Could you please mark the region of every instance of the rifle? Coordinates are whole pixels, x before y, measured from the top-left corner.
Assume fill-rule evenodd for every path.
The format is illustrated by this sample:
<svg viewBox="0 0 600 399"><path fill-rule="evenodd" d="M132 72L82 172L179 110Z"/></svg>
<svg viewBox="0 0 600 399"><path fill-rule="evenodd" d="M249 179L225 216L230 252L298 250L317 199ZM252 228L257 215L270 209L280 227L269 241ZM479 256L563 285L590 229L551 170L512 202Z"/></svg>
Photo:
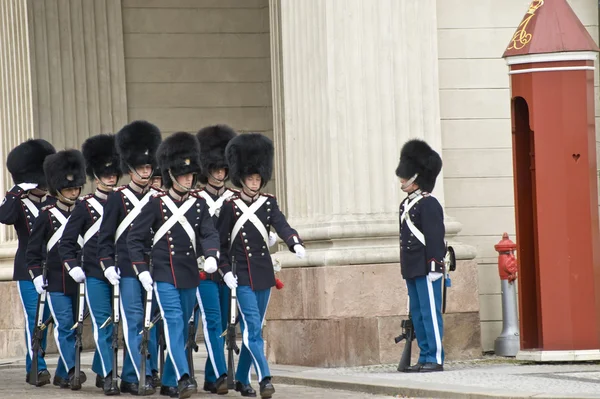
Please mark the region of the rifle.
<svg viewBox="0 0 600 399"><path fill-rule="evenodd" d="M397 370L403 372L410 366L412 351L412 341L416 338L414 330L413 321L409 312L408 319L402 320L401 325L403 333L394 339L396 344L406 339L406 341Z"/></svg>
<svg viewBox="0 0 600 399"><path fill-rule="evenodd" d="M76 329L75 344L75 365L74 378L70 388L73 390L77 390L81 389L81 352L83 347L82 342L83 325L85 306L85 283L83 282L78 284L77 320L75 324L70 330ZM81 252L81 267L83 267L83 255L84 249L82 245Z"/></svg>
<svg viewBox="0 0 600 399"><path fill-rule="evenodd" d="M47 295L47 259L43 261L42 266L43 286L44 290L38 297L38 303L36 313L36 324L32 336L32 351L31 366L28 377L29 384L36 386L40 386L43 385L38 379L39 370L38 355L45 356L45 351L42 346L42 342L45 330L52 321L52 317L45 321L43 319Z"/></svg>
<svg viewBox="0 0 600 399"><path fill-rule="evenodd" d="M156 324L160 322L158 326L157 338L159 347L159 361L160 373L161 381L163 375L164 369L165 353L166 347L166 343L164 333L164 327L161 314L160 315L160 311L153 320L151 324L151 328Z"/></svg>
<svg viewBox="0 0 600 399"><path fill-rule="evenodd" d="M147 379L146 376L146 362L149 357L148 345L150 338L150 329L153 294L153 290L146 292L146 300L144 310L144 328L140 333L142 337L140 348L141 359L140 370L140 376L138 388L138 395L145 395L150 392L146 392ZM152 257L148 253L149 261L148 260L150 274L152 275L153 269Z"/></svg>
<svg viewBox="0 0 600 399"><path fill-rule="evenodd" d="M199 309L199 305L197 302L194 307L190 318L188 322L188 329L187 340L185 346L188 363L190 380L192 380L195 384L195 373L193 361L193 352L198 352L199 348L196 342L195 338L197 326L195 324L195 312ZM209 339L206 336L205 339Z"/></svg>
<svg viewBox="0 0 600 399"><path fill-rule="evenodd" d="M229 319L226 332L226 346L228 353L227 366L228 370L227 375L227 385L228 389L235 389L235 381L234 377L235 373L235 354L239 354L240 351L236 341L237 306L237 292L236 288L230 289L230 298ZM236 269L235 257L232 256L232 273L235 277Z"/></svg>
<svg viewBox="0 0 600 399"><path fill-rule="evenodd" d="M112 321L113 327L111 348L113 349L113 353L111 379L111 389L114 391L118 390L118 377L117 373L118 367L118 351L119 347L118 338L118 329L120 322L120 311L119 307L120 303L120 287L118 284L113 286L113 293L112 297L113 307L113 312L102 325L100 328L102 329L109 325ZM115 265L117 264L116 255L115 257Z"/></svg>

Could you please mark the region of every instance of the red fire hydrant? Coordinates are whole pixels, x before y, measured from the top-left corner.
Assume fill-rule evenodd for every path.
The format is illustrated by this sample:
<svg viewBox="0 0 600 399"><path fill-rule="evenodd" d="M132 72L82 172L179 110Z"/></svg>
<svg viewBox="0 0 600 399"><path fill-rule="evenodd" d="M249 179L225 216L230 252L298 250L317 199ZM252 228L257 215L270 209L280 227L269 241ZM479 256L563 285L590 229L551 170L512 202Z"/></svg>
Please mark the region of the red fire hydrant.
<svg viewBox="0 0 600 399"><path fill-rule="evenodd" d="M510 240L508 235L505 231L502 236L502 240L494 246L495 250L499 252L498 261L498 268L501 281L502 280L507 280L511 283L517 279L517 262L514 253L516 249L516 244L511 240Z"/></svg>
<svg viewBox="0 0 600 399"><path fill-rule="evenodd" d="M516 293L515 284L513 284L517 277L517 264L515 256L516 244L510 240L508 234L505 232L500 242L494 246L495 250L499 253L498 260L498 269L501 281L503 328L501 334L495 341L495 354L499 356L508 356L512 357L516 356L520 348L519 327L518 323Z"/></svg>

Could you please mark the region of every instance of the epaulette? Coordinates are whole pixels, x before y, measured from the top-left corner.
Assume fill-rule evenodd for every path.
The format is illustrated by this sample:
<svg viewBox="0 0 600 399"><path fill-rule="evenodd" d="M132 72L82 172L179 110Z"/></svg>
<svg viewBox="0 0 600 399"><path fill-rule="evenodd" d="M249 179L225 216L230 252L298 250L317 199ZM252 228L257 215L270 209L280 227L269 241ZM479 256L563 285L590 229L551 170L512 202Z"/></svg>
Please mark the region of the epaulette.
<svg viewBox="0 0 600 399"><path fill-rule="evenodd" d="M47 205L41 208L41 211L45 211L55 207L57 205L55 204L50 204L52 205Z"/></svg>
<svg viewBox="0 0 600 399"><path fill-rule="evenodd" d="M275 199L276 199L276 196L272 194L266 193L262 193L262 195Z"/></svg>
<svg viewBox="0 0 600 399"><path fill-rule="evenodd" d="M167 195L167 192L163 191L159 191L152 195L153 198L159 198L164 196Z"/></svg>
<svg viewBox="0 0 600 399"><path fill-rule="evenodd" d="M239 199L240 198L238 193L235 194L225 199L225 202L230 202L236 199Z"/></svg>
<svg viewBox="0 0 600 399"><path fill-rule="evenodd" d="M123 189L127 188L127 185L124 185L117 187L113 189L115 192L125 190Z"/></svg>
<svg viewBox="0 0 600 399"><path fill-rule="evenodd" d="M238 189L232 187L228 187L228 189L236 194L238 194L242 192Z"/></svg>

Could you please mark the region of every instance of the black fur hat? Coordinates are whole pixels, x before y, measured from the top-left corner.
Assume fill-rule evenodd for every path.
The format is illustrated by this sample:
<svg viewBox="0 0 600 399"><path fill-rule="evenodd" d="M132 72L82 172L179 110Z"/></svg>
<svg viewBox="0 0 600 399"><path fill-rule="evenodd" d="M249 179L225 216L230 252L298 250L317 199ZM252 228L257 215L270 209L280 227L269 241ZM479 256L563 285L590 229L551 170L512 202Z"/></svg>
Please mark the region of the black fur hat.
<svg viewBox="0 0 600 399"><path fill-rule="evenodd" d="M15 184L26 183L32 183L36 184L41 188L46 188L47 186L43 168L44 159L49 155L57 153L55 149L48 141L41 139L29 139L19 145L9 152L6 164Z"/></svg>
<svg viewBox="0 0 600 399"><path fill-rule="evenodd" d="M166 138L161 144L157 152L157 156L158 164L162 172L163 186L167 189L172 187L173 183L169 175L169 170L174 177L190 173L194 173L198 174L201 172L200 157L200 150L198 141L192 134L185 132L177 132Z"/></svg>
<svg viewBox="0 0 600 399"><path fill-rule="evenodd" d="M81 152L77 150L72 149L56 152L58 153L47 156L43 164L43 168L48 184L49 191L51 195L56 196L62 189L76 187L81 187L86 183L85 166L85 161Z"/></svg>
<svg viewBox="0 0 600 399"><path fill-rule="evenodd" d="M98 134L87 139L82 146L82 153L85 159L86 165L86 174L91 179L114 175L119 179L122 175L119 156L116 150L115 143L115 136L112 134Z"/></svg>
<svg viewBox="0 0 600 399"><path fill-rule="evenodd" d="M214 125L203 128L199 131L196 136L200 144L200 156L203 173L199 176L199 180L203 185L208 183L207 175L211 170L228 167L225 157L225 149L230 140L236 136L236 132L230 127L226 125Z"/></svg>
<svg viewBox="0 0 600 399"><path fill-rule="evenodd" d="M152 178L157 177L161 177L162 179L162 173L160 167L156 166L153 170L152 176L151 176Z"/></svg>
<svg viewBox="0 0 600 399"><path fill-rule="evenodd" d="M226 159L229 166L229 170L231 181L237 188L242 188L242 182L245 177L254 174L260 174L263 188L271 178L273 170L274 147L271 139L259 133L248 133L239 135L232 139L227 146L225 152Z"/></svg>
<svg viewBox="0 0 600 399"><path fill-rule="evenodd" d="M442 167L442 160L438 153L431 148L425 141L414 139L405 143L401 151L400 161L396 171L397 176L408 180L418 173L415 183L425 192L431 192L434 188L436 179L440 172Z"/></svg>
<svg viewBox="0 0 600 399"><path fill-rule="evenodd" d="M139 166L150 164L154 168L156 165L156 151L161 142L161 134L158 127L146 121L134 121L121 129L116 136L116 147L120 157L122 173L126 174L130 171L130 167L135 168Z"/></svg>

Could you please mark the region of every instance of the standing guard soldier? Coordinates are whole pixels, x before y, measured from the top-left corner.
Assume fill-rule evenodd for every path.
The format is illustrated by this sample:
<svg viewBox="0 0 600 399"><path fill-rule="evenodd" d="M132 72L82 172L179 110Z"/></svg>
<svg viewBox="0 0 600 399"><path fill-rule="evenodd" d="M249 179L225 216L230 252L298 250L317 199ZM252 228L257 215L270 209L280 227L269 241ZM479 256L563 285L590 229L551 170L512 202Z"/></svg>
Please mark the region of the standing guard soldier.
<svg viewBox="0 0 600 399"><path fill-rule="evenodd" d="M111 347L113 328L112 324L100 330L100 326L111 316L111 285L104 275L97 258L97 249L98 233L107 200L122 175L119 163L119 158L115 148L115 137L111 134L101 134L89 138L82 144L82 151L86 164L86 174L96 185L95 192L84 197L76 206L68 221L59 246L59 251L62 263L69 268L82 266L86 275L86 298L91 317L96 348L92 366L92 370L97 374L96 381L96 386L103 389L105 395L115 395L119 394L118 386L112 384L112 363L113 351ZM78 258L79 247L78 240L79 236L83 237L83 254Z"/></svg>
<svg viewBox="0 0 600 399"><path fill-rule="evenodd" d="M259 381L261 398L270 398L275 391L271 381L271 375L264 351L264 342L261 334L272 287L276 285L272 259L268 250L269 240L269 231L272 226L286 245L300 258L305 257L305 248L297 232L289 225L280 209L274 196L260 193L272 176L274 149L271 139L260 134L252 133L237 136L229 142L225 152L232 183L243 190L237 195L230 198L221 209L218 223L221 245L221 259L219 267L224 275L224 280L230 289L237 287L237 296L243 339L243 344L236 373L236 389L244 396L255 396L256 392L251 388L249 379L251 363L254 364Z"/></svg>
<svg viewBox="0 0 600 399"><path fill-rule="evenodd" d="M230 291L219 273L215 272L207 275L207 279L202 279L198 288L198 301L202 315L204 336L208 354L205 367L205 378L203 390L212 393L222 393L227 392L226 379L218 377L227 374L227 367L224 354L224 341L221 333L227 329ZM227 125L215 125L201 129L197 134L197 138L200 144L200 158L202 169L198 179L205 187L197 192L208 204L209 212L216 226L221 208L227 199L239 192L225 187L225 183L228 178L228 168L224 152L229 141L236 136L236 132ZM199 317L194 318L198 321Z"/></svg>
<svg viewBox="0 0 600 399"><path fill-rule="evenodd" d="M27 265L37 292L41 294L45 287L42 267L47 267L47 278L48 304L54 320L54 336L60 355L53 384L62 388L81 389L75 383L75 361L76 353L75 342L74 317L77 304L77 285L85 280L85 275L81 267L77 266L71 268L61 262L57 245L62 236L67 220L73 211L82 187L85 183L85 161L79 150L65 150L46 157L43 167L50 193L57 198L56 204L43 207L34 224L27 249ZM87 379L82 371L79 380L82 385Z"/></svg>
<svg viewBox="0 0 600 399"><path fill-rule="evenodd" d="M149 273L140 271L130 260L127 244L127 236L131 227L137 223L137 218L156 190L151 188L149 184L156 162L155 153L161 141L160 131L156 126L146 121L134 121L121 129L116 136L116 147L119 154L122 173L128 173L132 181L127 185L119 187L107 200L99 233L97 257L105 276L112 285L120 284L121 302L121 312L126 351L122 369L120 390L124 393L131 393L135 395L152 395L159 384L157 357L157 343L151 340L150 345L150 359L146 359L147 363L146 370L152 370L152 374L142 380L153 382L139 387L141 358L140 350L141 340L140 332L143 328L144 290L151 289L152 279ZM145 250L150 252L150 241Z"/></svg>
<svg viewBox="0 0 600 399"><path fill-rule="evenodd" d="M395 174L400 178L402 190L409 194L400 204L400 219L401 271L407 285L409 300L409 307L420 352L418 363L407 368L405 372L430 372L443 371L444 352L442 345L443 334L442 303L442 277L444 272L444 259L446 251L444 240L445 232L443 208L435 197L430 194L434 187L436 179L442 168L442 159L425 141L415 139L409 141L403 146L399 163Z"/></svg>
<svg viewBox="0 0 600 399"><path fill-rule="evenodd" d="M148 272L149 267L144 258L145 243L154 231L152 252L154 291L160 308L164 326L168 357L163 375L161 394L173 397L186 398L197 392L197 387L188 365L185 347L186 328L196 301L196 291L200 281L198 269L199 263L198 242L201 246L206 259L204 265L205 269L216 271L219 254L219 237L209 213L209 209L205 201L194 193L190 193L195 184L196 174L200 172L199 144L194 136L185 132L179 132L168 137L161 145L157 153L158 162L162 171L164 187L169 191L155 195L144 209L129 232L128 243L131 260L140 274Z"/></svg>
<svg viewBox="0 0 600 399"><path fill-rule="evenodd" d="M19 241L14 264L13 281L17 281L17 286L23 307L25 318L26 362L26 382L29 382L29 374L33 356L38 356L38 387L50 383L50 375L41 352L34 355L32 345L32 338L35 328L35 320L38 296L27 269L26 260L26 251L31 230L41 208L55 201L52 197L47 197L47 185L45 176L43 172L43 164L45 157L56 152L53 146L45 140L39 139L30 139L14 148L7 156L7 167L13 179L15 185L7 193L0 207L0 223L14 226ZM46 339L47 331L43 331L42 350L46 349ZM49 310L46 308L43 320L48 318Z"/></svg>

